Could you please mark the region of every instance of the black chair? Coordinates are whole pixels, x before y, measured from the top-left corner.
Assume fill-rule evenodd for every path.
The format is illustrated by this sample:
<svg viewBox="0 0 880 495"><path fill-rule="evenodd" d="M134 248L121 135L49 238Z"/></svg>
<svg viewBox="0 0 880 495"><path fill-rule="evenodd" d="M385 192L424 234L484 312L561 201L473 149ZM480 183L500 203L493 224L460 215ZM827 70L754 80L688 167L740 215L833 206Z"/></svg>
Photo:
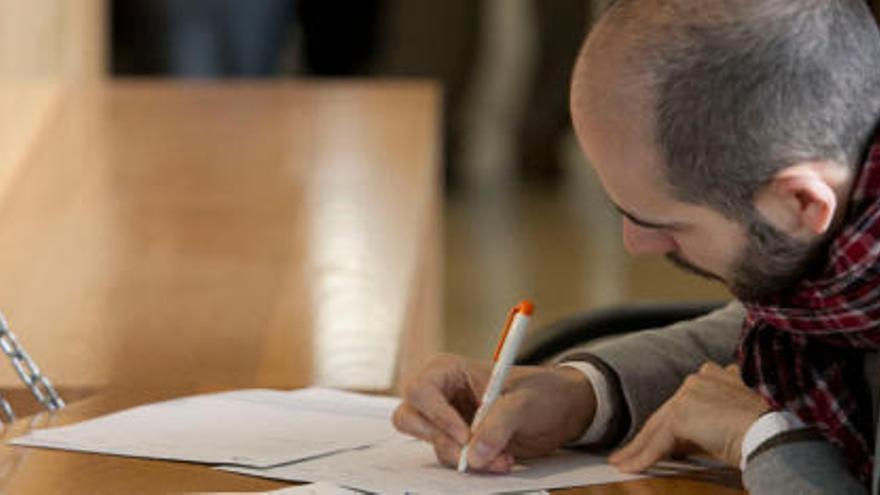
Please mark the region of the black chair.
<svg viewBox="0 0 880 495"><path fill-rule="evenodd" d="M691 303L670 304L666 303L625 305L602 309L564 319L540 330L531 333L523 344L517 358L517 364L526 365L535 365L540 364L569 349L599 338L629 333L669 325L677 322L702 316L725 305L718 302L697 302Z"/></svg>

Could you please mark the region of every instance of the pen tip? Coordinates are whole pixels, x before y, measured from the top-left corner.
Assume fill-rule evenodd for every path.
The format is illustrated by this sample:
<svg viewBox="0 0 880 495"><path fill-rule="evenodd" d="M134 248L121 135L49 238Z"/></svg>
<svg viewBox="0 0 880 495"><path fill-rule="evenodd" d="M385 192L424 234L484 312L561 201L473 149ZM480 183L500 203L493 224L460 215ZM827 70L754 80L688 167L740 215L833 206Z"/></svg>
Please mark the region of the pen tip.
<svg viewBox="0 0 880 495"><path fill-rule="evenodd" d="M466 445L461 451L457 469L458 473L465 473L467 470L467 455L468 449Z"/></svg>

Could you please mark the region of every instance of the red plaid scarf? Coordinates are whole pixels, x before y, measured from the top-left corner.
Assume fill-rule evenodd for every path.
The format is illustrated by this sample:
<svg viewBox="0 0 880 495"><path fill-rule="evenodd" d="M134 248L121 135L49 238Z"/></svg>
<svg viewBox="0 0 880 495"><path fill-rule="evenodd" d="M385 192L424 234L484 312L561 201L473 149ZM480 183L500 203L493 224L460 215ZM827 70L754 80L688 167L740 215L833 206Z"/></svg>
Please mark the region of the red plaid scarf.
<svg viewBox="0 0 880 495"><path fill-rule="evenodd" d="M870 393L864 380L863 359L865 351L880 350L880 139L876 138L855 185L845 224L830 245L825 268L819 277L803 281L789 294L774 301L746 303L748 313L741 338L738 354L745 382L760 392L774 409L785 409L796 413L805 423L816 426L828 441L842 450L853 473L865 482L870 480L873 464L873 425Z"/></svg>

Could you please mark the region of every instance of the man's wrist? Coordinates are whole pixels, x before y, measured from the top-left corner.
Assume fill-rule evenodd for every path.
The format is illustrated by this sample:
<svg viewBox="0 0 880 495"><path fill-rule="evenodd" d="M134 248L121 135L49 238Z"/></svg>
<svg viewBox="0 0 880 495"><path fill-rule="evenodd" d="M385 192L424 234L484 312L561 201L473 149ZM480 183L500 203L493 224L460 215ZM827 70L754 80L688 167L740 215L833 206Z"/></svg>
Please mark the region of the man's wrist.
<svg viewBox="0 0 880 495"><path fill-rule="evenodd" d="M622 439L629 428L630 422L629 412L622 393L622 387L619 379L612 368L595 356L587 352L567 355L562 361L557 362L557 366L573 368L586 377L590 384L593 393L589 395L592 404L593 414L586 429L582 429L583 435L570 442L569 447L588 446L600 448L610 447L616 444Z"/></svg>
<svg viewBox="0 0 880 495"><path fill-rule="evenodd" d="M781 435L792 431L806 428L806 426L795 414L788 411L773 411L760 416L749 428L744 435L741 446L740 469L745 470L747 462L761 446L770 440Z"/></svg>
<svg viewBox="0 0 880 495"><path fill-rule="evenodd" d="M575 441L582 437L584 433L593 422L595 417L597 400L595 391L590 380L580 370L567 366L560 366L555 370L570 383L572 402L569 416L570 420L565 427L565 437L567 443Z"/></svg>
<svg viewBox="0 0 880 495"><path fill-rule="evenodd" d="M593 363L584 361L568 361L559 364L560 368L567 368L576 371L589 384L592 414L589 419L580 430L580 434L575 437L570 437L568 443L575 446L579 445L598 444L608 437L611 428L613 409L612 407L608 382L602 372Z"/></svg>

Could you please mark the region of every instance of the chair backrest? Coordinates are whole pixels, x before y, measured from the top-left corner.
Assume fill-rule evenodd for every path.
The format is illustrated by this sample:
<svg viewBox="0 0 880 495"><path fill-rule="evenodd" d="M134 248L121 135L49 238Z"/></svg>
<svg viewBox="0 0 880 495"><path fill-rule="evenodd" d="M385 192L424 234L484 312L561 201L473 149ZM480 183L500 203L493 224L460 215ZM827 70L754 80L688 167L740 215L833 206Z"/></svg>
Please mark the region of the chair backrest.
<svg viewBox="0 0 880 495"><path fill-rule="evenodd" d="M531 333L523 345L517 358L517 364L533 365L542 363L566 350L599 338L666 326L681 321L701 316L721 307L724 303L716 302L697 302L695 303L676 303L636 304L610 307L567 318Z"/></svg>

